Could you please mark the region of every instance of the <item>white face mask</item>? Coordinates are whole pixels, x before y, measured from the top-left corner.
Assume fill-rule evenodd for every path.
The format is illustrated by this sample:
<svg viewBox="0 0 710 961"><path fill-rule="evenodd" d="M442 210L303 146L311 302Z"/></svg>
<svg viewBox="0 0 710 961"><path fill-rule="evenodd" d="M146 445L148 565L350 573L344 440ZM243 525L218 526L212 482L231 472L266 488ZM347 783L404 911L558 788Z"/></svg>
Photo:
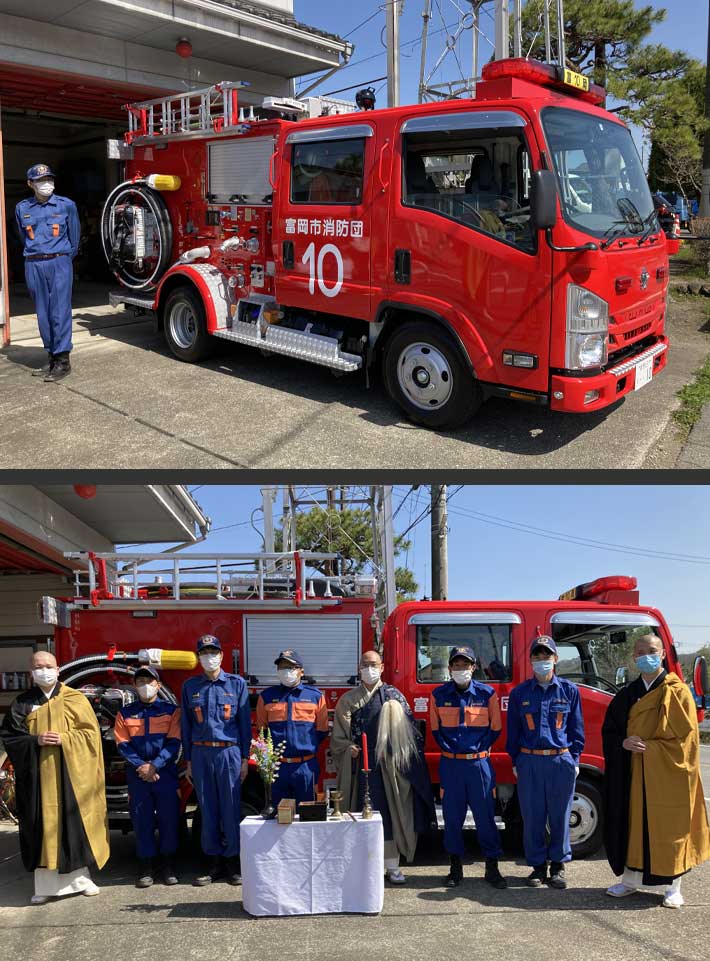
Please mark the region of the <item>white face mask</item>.
<svg viewBox="0 0 710 961"><path fill-rule="evenodd" d="M546 660L536 661L532 661L532 666L534 674L540 676L545 676L552 672L554 667L554 660L551 658Z"/></svg>
<svg viewBox="0 0 710 961"><path fill-rule="evenodd" d="M32 671L33 680L40 686L48 687L56 684L58 677L58 668L40 668Z"/></svg>
<svg viewBox="0 0 710 961"><path fill-rule="evenodd" d="M43 199L47 199L52 196L54 189L54 184L51 182L42 182L34 184L33 189L37 196Z"/></svg>
<svg viewBox="0 0 710 961"><path fill-rule="evenodd" d="M278 676L281 683L282 684L287 687L295 687L299 680L299 671L295 668L290 668L286 669L278 669Z"/></svg>
<svg viewBox="0 0 710 961"><path fill-rule="evenodd" d="M158 689L156 684L150 683L146 683L142 684L137 684L136 689L141 700L147 701L152 700L157 693Z"/></svg>
<svg viewBox="0 0 710 961"><path fill-rule="evenodd" d="M451 671L452 678L456 684L460 686L467 685L471 682L473 675L473 670L469 668L470 669L463 670Z"/></svg>
<svg viewBox="0 0 710 961"><path fill-rule="evenodd" d="M360 674L361 680L367 684L375 684L380 679L382 671L381 666L373 665L360 668Z"/></svg>
<svg viewBox="0 0 710 961"><path fill-rule="evenodd" d="M210 672L217 670L220 666L222 657L221 653L216 653L212 654L204 654L199 656L200 663L205 671Z"/></svg>

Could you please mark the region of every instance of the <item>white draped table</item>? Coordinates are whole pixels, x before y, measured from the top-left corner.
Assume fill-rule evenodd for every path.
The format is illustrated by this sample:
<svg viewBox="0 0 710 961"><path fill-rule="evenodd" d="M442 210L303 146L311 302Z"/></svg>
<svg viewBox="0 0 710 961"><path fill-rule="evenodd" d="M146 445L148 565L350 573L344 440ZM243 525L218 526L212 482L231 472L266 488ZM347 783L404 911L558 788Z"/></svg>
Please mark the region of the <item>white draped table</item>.
<svg viewBox="0 0 710 961"><path fill-rule="evenodd" d="M359 814L354 822L348 815L341 821L302 822L298 820L288 825L280 825L274 820L265 821L258 817L247 817L241 823L241 865L244 910L255 916L336 913L380 913L384 897L384 842L381 816L375 813L371 819L363 820Z"/></svg>

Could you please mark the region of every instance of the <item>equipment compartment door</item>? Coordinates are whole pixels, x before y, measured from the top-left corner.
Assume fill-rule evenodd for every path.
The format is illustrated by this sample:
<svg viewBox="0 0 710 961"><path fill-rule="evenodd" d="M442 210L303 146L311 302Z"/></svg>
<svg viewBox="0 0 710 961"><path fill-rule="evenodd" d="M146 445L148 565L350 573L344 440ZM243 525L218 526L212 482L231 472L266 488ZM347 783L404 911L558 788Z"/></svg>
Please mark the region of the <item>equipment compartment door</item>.
<svg viewBox="0 0 710 961"><path fill-rule="evenodd" d="M288 134L274 165L278 170L277 195L279 199L274 232L276 271L276 299L283 305L361 319L369 319L371 307L370 282L370 195L372 188L371 172L374 160L373 128L366 123L295 131Z"/></svg>

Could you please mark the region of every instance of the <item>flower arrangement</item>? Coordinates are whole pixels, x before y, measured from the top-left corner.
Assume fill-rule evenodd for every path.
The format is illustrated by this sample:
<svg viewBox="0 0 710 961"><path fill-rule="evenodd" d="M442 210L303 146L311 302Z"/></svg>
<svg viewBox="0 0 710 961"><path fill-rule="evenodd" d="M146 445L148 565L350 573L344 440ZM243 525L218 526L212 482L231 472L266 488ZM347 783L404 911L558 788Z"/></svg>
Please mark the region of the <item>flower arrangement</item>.
<svg viewBox="0 0 710 961"><path fill-rule="evenodd" d="M285 741L275 746L272 737L271 732L267 727L266 732L261 727L258 737L251 742L251 756L264 783L271 785L278 776L281 761L286 745Z"/></svg>

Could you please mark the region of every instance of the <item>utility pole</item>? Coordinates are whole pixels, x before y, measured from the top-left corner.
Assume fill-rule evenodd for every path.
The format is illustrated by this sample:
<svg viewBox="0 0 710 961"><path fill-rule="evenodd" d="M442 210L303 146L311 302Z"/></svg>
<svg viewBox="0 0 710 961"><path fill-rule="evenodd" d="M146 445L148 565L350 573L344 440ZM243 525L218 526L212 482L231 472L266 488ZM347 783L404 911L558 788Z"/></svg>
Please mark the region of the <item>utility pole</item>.
<svg viewBox="0 0 710 961"><path fill-rule="evenodd" d="M395 107L400 105L399 60L399 19L402 0L387 0L386 6L387 70L387 107Z"/></svg>
<svg viewBox="0 0 710 961"><path fill-rule="evenodd" d="M710 129L706 129L704 136L703 159L701 196L699 211L699 217L710 217ZM708 29L707 48L704 115L706 121L710 121L710 0L708 6Z"/></svg>
<svg viewBox="0 0 710 961"><path fill-rule="evenodd" d="M448 555L447 532L447 485L431 485L431 549L432 571L432 600L448 600Z"/></svg>

